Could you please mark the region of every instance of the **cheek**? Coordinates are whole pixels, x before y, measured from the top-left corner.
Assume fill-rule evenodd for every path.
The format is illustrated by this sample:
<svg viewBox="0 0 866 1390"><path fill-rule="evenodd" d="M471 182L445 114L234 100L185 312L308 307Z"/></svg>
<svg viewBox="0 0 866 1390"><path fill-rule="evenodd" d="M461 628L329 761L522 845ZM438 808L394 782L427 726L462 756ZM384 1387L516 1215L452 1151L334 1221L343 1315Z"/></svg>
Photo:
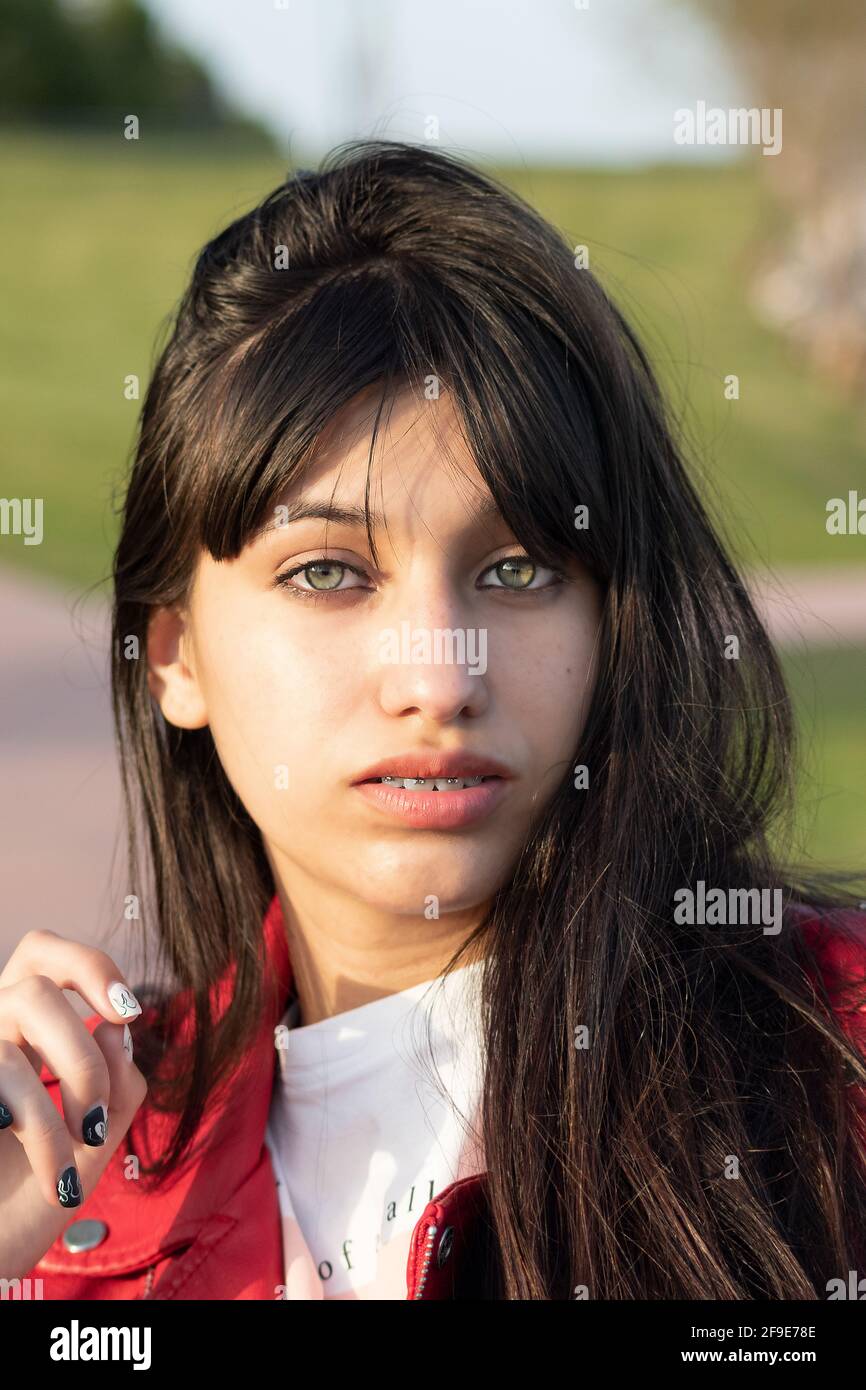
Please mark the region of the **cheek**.
<svg viewBox="0 0 866 1390"><path fill-rule="evenodd" d="M551 613L510 647L508 657L508 677L497 684L511 720L519 724L542 757L570 753L585 723L596 679L597 646L600 611L597 603L575 602Z"/></svg>
<svg viewBox="0 0 866 1390"><path fill-rule="evenodd" d="M280 626L257 627L249 623L238 627L230 643L226 630L205 655L203 669L211 732L224 770L251 817L263 829L309 810L326 794L322 769L358 696L350 676L357 665L342 660L337 643L294 643Z"/></svg>

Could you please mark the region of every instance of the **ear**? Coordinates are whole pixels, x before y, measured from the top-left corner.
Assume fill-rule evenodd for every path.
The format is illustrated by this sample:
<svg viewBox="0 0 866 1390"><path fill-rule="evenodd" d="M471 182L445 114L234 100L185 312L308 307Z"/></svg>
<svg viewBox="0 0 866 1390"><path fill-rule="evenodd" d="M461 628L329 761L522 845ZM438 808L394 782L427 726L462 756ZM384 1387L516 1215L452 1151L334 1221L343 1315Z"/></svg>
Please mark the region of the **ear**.
<svg viewBox="0 0 866 1390"><path fill-rule="evenodd" d="M166 720L177 727L190 729L204 727L209 723L203 694L197 681L193 665L186 662L185 655L191 644L186 619L177 607L156 607L150 618L147 641L148 685Z"/></svg>

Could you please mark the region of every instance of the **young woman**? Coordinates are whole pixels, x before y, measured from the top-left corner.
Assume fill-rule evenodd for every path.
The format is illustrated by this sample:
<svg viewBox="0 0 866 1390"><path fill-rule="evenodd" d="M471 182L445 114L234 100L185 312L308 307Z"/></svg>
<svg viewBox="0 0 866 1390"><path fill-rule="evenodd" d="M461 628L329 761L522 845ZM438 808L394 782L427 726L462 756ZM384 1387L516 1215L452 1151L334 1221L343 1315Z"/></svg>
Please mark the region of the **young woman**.
<svg viewBox="0 0 866 1390"><path fill-rule="evenodd" d="M684 471L649 364L625 320L554 230L518 197L451 156L395 142L354 143L287 181L203 248L146 396L115 562L113 692L129 813L131 878L124 914L154 936L173 981L137 999L110 956L47 933L27 934L0 977L0 1093L10 1122L0 1136L0 1274L41 1278L45 1298L822 1299L866 1259L866 1135L863 990L866 927L851 898L811 889L774 859L767 830L782 831L792 780L790 705L770 642ZM74 987L96 1011L82 1023L61 992Z"/></svg>

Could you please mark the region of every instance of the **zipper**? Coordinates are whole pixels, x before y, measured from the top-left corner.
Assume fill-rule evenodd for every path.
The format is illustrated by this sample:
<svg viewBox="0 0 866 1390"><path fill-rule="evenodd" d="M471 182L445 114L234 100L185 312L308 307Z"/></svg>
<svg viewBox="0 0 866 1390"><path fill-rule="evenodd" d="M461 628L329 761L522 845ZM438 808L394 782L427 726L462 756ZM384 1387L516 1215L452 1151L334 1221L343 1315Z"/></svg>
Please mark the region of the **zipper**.
<svg viewBox="0 0 866 1390"><path fill-rule="evenodd" d="M153 1285L156 1266L155 1264L148 1268L146 1280L144 1289L140 1296L140 1299L148 1299Z"/></svg>
<svg viewBox="0 0 866 1390"><path fill-rule="evenodd" d="M429 1266L432 1255L432 1247L438 1228L436 1224L432 1224L428 1229L426 1237L426 1243L423 1263L420 1281L414 1298L417 1300L423 1298L423 1292L427 1279Z"/></svg>

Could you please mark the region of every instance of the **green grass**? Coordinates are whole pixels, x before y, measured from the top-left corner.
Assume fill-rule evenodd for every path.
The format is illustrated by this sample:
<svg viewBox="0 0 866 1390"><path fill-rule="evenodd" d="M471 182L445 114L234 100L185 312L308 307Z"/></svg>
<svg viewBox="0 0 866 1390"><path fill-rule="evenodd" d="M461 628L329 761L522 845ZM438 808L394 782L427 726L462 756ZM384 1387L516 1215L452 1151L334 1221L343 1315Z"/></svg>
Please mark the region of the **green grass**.
<svg viewBox="0 0 866 1390"><path fill-rule="evenodd" d="M796 709L801 747L798 807L797 847L803 858L819 866L858 870L866 875L866 738L864 734L864 691L866 687L866 647L842 647L835 649L784 652L783 663Z"/></svg>

